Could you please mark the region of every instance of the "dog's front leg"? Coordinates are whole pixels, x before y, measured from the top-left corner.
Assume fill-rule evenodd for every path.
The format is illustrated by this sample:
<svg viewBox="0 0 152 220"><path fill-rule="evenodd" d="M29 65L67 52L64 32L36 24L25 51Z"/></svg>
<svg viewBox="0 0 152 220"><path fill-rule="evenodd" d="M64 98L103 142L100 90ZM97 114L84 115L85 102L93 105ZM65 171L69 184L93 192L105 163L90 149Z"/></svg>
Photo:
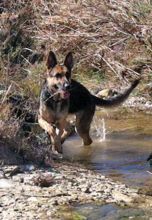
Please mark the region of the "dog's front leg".
<svg viewBox="0 0 152 220"><path fill-rule="evenodd" d="M60 120L58 124L58 130L59 128L58 137L58 142L61 144L57 144L59 145L56 147L58 147L57 151L62 153L62 138L64 134L65 130L66 120L65 118L61 120Z"/></svg>
<svg viewBox="0 0 152 220"><path fill-rule="evenodd" d="M58 145L61 145L60 141L58 139L58 135L56 133L56 127L55 129L53 125L49 123L41 117L39 117L38 120L38 122L42 129L43 128L49 135L51 140L52 148L52 153L56 154L58 153L62 153L58 151L59 147Z"/></svg>

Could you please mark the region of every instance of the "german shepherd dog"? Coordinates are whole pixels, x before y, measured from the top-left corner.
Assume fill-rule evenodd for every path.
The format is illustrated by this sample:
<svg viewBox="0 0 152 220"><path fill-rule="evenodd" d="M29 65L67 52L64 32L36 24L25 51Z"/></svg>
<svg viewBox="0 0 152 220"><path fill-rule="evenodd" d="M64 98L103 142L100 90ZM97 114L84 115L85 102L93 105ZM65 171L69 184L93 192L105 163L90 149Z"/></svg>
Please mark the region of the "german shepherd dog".
<svg viewBox="0 0 152 220"><path fill-rule="evenodd" d="M108 107L115 106L125 101L134 88L139 84L139 80L135 80L128 89L126 89L123 93L108 99L102 99L97 97L93 95L81 84L75 80L71 78L71 73L73 66L73 57L71 52L67 54L63 65L58 64L55 54L50 50L47 60L47 68L46 79L41 92L40 99L40 106L39 110L38 119L39 124L49 135L51 140L52 152L57 154L62 152L62 144L64 140L66 132L65 127L66 121L68 114L76 114L76 128L77 132L83 140L83 145L89 145L93 142L89 134L90 127L95 111L96 106L104 107ZM56 132L56 128L58 128L58 133Z"/></svg>

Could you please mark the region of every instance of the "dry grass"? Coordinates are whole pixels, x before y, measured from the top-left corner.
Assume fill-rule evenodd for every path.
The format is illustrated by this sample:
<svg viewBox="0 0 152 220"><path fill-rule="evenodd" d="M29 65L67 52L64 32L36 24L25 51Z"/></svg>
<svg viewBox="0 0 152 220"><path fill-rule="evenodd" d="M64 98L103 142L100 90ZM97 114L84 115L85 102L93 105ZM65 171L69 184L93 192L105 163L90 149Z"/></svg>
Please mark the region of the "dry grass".
<svg viewBox="0 0 152 220"><path fill-rule="evenodd" d="M122 79L122 72L127 71L127 74L132 76L139 74L131 69L134 69L136 65L143 63L147 65L147 69L152 67L150 64L152 48L152 40L151 35L152 27L151 23L152 15L152 6L150 1L142 1L137 0L133 1L101 1L97 0L91 1L87 0L79 1L70 0L64 1L46 1L42 0L40 4L35 6L39 12L40 16L37 21L39 27L36 31L36 35L40 42L45 43L47 48L51 48L59 54L65 54L68 50L73 50L77 59L76 66L76 71L84 69L89 69L98 70L100 74L106 73L106 76L112 76L117 79Z"/></svg>
<svg viewBox="0 0 152 220"><path fill-rule="evenodd" d="M75 63L74 76L79 80L95 86L99 82L104 83L108 86L120 84L121 85L141 75L143 79L143 83L149 83L152 78L152 66L151 62L152 54L152 4L150 0L130 0L132 1L124 0L63 0L26 0L8 1L2 0L0 3L0 99L1 121L7 128L13 127L16 134L23 122L23 118L15 118L16 124L14 125L10 117L6 124L2 112L3 107L12 95L19 95L27 100L24 103L24 109L26 113L29 112L36 113L38 108L39 91L43 80L43 74L45 71L45 59L46 55L50 49L56 52L59 57L59 60L63 60L68 51L73 51L75 59ZM38 57L33 61L34 54ZM6 126L8 122L12 126ZM151 96L146 94L149 99Z"/></svg>
<svg viewBox="0 0 152 220"><path fill-rule="evenodd" d="M152 17L152 5L150 0L133 0L129 1L125 0L109 1L91 0L56 0L52 1L40 0L19 0L15 3L8 1L2 1L1 8L3 12L0 16L1 20L0 24L2 44L3 49L1 49L3 66L1 71L5 72L7 80L9 75L13 75L14 80L14 71L17 78L31 78L31 74L34 69L30 63L29 58L31 51L38 52L43 49L44 56L50 48L59 54L61 61L68 51L73 51L75 58L75 74L87 73L87 71L98 72L101 78L111 78L115 81L129 78L133 78L139 74L137 67L146 66L146 75L151 71L152 41L152 27L151 23ZM15 46L13 45L11 36L18 34L19 38ZM37 73L41 75L44 70L36 69Z"/></svg>

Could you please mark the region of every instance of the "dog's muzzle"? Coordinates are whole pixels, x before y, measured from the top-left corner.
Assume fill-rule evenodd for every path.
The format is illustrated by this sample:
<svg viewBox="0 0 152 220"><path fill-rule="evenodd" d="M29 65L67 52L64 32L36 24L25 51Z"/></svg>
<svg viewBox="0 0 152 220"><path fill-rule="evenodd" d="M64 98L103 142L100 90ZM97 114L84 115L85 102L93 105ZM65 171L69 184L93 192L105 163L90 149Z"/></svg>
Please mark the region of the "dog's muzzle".
<svg viewBox="0 0 152 220"><path fill-rule="evenodd" d="M58 93L59 92L62 99L68 99L70 95L69 91L70 87L70 83L68 82L63 83L65 84L59 84L57 85L58 89Z"/></svg>
<svg viewBox="0 0 152 220"><path fill-rule="evenodd" d="M61 94L61 98L64 99L68 99L70 95L71 94L67 91L61 91L60 94Z"/></svg>
<svg viewBox="0 0 152 220"><path fill-rule="evenodd" d="M64 99L68 99L70 95L69 91L70 87L70 83L69 82L65 82L63 85L62 94L62 98Z"/></svg>

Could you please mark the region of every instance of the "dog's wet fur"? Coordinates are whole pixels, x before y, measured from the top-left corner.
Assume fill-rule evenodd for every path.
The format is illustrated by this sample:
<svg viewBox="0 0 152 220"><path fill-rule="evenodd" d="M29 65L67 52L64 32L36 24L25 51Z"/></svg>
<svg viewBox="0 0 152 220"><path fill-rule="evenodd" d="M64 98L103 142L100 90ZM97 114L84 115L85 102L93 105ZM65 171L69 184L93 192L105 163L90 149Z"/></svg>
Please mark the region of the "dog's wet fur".
<svg viewBox="0 0 152 220"><path fill-rule="evenodd" d="M134 88L139 84L139 80L135 80L123 93L108 99L102 99L97 97L93 95L81 84L75 80L71 78L71 73L73 66L73 57L71 52L67 54L63 65L58 64L55 54L50 50L47 60L47 68L46 79L41 92L40 101L40 105L38 119L39 125L49 134L51 141L51 149L53 153L62 153L62 144L65 138L66 134L65 127L68 114L76 114L76 128L77 132L83 140L83 145L89 145L93 142L89 135L90 127L95 111L96 106L105 107L110 107L118 105L125 101ZM58 128L58 133L56 132L56 128Z"/></svg>

